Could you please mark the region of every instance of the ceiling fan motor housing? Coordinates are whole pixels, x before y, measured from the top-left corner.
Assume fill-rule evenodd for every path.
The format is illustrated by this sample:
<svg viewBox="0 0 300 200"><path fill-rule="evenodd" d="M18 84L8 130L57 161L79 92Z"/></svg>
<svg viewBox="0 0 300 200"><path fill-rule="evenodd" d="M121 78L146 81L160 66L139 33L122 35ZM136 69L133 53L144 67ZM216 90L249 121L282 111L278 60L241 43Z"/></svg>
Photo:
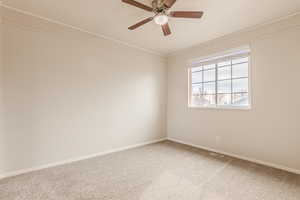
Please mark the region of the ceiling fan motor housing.
<svg viewBox="0 0 300 200"><path fill-rule="evenodd" d="M153 0L152 2L152 6L154 11L156 14L163 13L164 13L167 8L166 8L163 0Z"/></svg>

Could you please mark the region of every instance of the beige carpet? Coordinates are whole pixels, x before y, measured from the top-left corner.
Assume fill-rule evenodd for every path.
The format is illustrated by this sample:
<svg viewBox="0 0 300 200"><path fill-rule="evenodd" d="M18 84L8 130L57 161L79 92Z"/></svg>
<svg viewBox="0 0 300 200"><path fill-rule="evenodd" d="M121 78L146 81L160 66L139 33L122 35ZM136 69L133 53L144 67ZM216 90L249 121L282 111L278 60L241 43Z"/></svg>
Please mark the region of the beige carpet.
<svg viewBox="0 0 300 200"><path fill-rule="evenodd" d="M167 141L134 149L108 155L71 164L48 169L6 179L0 180L0 200L6 200L259 200L300 200L300 176L275 169L232 158L219 155L214 155L206 151Z"/></svg>

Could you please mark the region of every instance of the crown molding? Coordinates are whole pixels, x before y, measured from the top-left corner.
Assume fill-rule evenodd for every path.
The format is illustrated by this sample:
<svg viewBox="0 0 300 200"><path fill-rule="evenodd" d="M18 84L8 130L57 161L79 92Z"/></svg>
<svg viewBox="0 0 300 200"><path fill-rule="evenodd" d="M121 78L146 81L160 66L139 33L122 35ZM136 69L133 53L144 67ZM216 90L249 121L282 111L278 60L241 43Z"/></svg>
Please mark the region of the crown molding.
<svg viewBox="0 0 300 200"><path fill-rule="evenodd" d="M116 43L145 52L151 54L158 56L162 58L167 59L171 57L187 50L190 49L197 47L205 46L205 44L209 43L215 40L219 40L230 36L235 34L248 33L264 27L270 25L283 21L300 14L300 11L297 11L288 15L284 16L264 22L256 25L241 29L228 34L225 34L219 37L214 38L195 45L166 53L159 52L126 42L106 35L94 32L89 31L79 27L72 25L56 20L41 16L24 10L6 5L1 1L0 2L0 6L19 13L37 18L45 21L59 25L78 31L94 36L100 38L112 41L112 42Z"/></svg>
<svg viewBox="0 0 300 200"><path fill-rule="evenodd" d="M166 58L166 55L162 53L158 52L145 48L141 47L137 45L131 44L127 42L102 34L86 30L82 28L56 20L51 19L46 17L41 16L27 11L17 8L6 5L1 1L0 2L0 7L2 7L16 12L19 13L33 17L55 24L84 33L103 39L107 40L132 48L154 55L164 58Z"/></svg>
<svg viewBox="0 0 300 200"><path fill-rule="evenodd" d="M225 34L220 36L197 44L186 48L184 48L167 53L166 57L169 59L170 57L175 56L191 49L195 48L199 48L204 47L208 45L212 42L214 41L226 39L238 34L245 34L253 32L257 30L262 29L268 26L288 20L293 17L300 15L300 11L297 11L284 16L277 18L258 24L251 26L235 31L231 33ZM292 27L298 27L300 24L292 26ZM291 26L288 26L284 28L290 28Z"/></svg>

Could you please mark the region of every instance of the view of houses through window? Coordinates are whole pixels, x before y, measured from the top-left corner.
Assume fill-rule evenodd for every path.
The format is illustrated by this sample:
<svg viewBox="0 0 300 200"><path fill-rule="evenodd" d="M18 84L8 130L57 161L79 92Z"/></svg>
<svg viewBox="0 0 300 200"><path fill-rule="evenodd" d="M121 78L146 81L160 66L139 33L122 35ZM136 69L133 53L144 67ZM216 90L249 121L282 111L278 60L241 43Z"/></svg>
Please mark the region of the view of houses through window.
<svg viewBox="0 0 300 200"><path fill-rule="evenodd" d="M244 54L237 56L231 56L226 59L222 59L210 60L210 61L190 69L190 102L190 106L209 107L249 107L249 54Z"/></svg>

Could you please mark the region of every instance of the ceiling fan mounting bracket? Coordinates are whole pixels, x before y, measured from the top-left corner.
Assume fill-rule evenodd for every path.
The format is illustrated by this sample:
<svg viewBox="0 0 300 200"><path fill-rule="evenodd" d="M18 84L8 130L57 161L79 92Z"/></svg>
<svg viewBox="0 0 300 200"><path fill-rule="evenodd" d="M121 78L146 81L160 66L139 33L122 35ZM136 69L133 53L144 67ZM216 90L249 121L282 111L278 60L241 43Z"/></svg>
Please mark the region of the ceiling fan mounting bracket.
<svg viewBox="0 0 300 200"><path fill-rule="evenodd" d="M165 5L163 0L153 0L152 3L153 10L155 14L161 14L166 13L166 12L168 9Z"/></svg>

